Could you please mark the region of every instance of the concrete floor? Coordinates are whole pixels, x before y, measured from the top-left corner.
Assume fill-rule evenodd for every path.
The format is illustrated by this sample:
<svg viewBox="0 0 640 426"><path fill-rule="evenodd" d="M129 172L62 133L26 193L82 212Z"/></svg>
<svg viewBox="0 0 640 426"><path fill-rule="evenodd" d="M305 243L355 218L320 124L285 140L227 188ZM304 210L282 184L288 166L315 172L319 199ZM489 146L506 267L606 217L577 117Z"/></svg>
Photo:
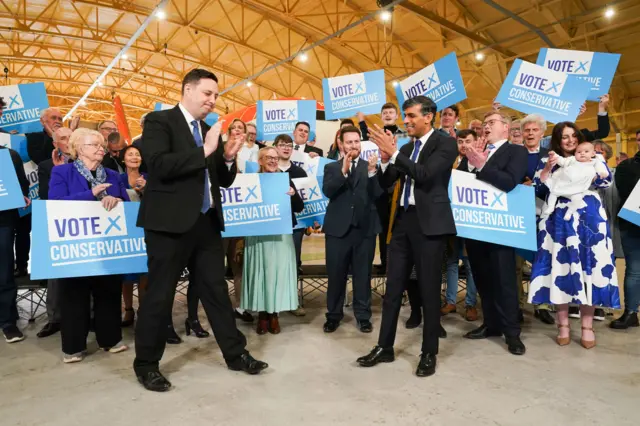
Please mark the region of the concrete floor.
<svg viewBox="0 0 640 426"><path fill-rule="evenodd" d="M419 355L421 329L410 330L400 327L396 344L397 361L370 369L356 367L355 359L369 351L376 342L380 316L379 305L374 312L374 333L366 336L357 331L349 309L347 319L333 336L322 333L323 316L322 299L317 300L304 319L282 314L282 334L257 336L252 327L238 323L249 339L248 349L258 358L268 361L271 367L259 377L226 370L214 338L185 337L184 344L167 348L161 368L175 386L169 393L161 394L146 392L136 381L131 368L134 350L115 355L97 351L91 334L90 354L81 364L65 365L61 362L59 335L37 340L35 335L43 321L26 326L27 341L10 345L0 342L0 425L101 425L338 425L404 424L433 425L618 425L637 424L640 378L640 330L617 332L607 329L604 323L597 323L598 346L588 352L579 346L578 321L572 320L574 342L563 349L554 344L555 327L543 325L527 315L522 337L529 351L522 357L511 356L499 339L484 341L466 341L461 336L474 326L455 314L442 319L450 337L442 341L437 374L429 378L418 378L413 375ZM184 306L176 303L174 320L179 333L183 334ZM403 322L409 314L406 306L400 315ZM132 343L132 329L127 329L126 340Z"/></svg>

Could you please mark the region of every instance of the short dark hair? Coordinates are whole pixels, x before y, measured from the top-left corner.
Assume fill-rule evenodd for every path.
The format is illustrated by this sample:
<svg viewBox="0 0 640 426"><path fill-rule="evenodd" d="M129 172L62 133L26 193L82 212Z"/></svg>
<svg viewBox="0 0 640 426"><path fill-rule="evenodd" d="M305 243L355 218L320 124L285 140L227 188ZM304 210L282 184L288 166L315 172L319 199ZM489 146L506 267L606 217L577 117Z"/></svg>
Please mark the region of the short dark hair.
<svg viewBox="0 0 640 426"><path fill-rule="evenodd" d="M5 102L3 97L0 97L0 111L4 109L6 106L6 102Z"/></svg>
<svg viewBox="0 0 640 426"><path fill-rule="evenodd" d="M294 130L298 128L299 125L303 125L307 127L309 130L310 132L310 124L308 122L304 121L300 121L295 124Z"/></svg>
<svg viewBox="0 0 640 426"><path fill-rule="evenodd" d="M184 89L187 84L198 83L202 79L213 79L217 84L218 78L212 72L202 69L197 68L188 72L184 77L182 81L182 89L181 93L184 94Z"/></svg>
<svg viewBox="0 0 640 426"><path fill-rule="evenodd" d="M555 124L552 133L551 140L549 149L554 152L563 157L563 151L561 147L562 135L564 129L568 127L574 130L579 144L585 142L585 138L583 134L575 123L566 121Z"/></svg>
<svg viewBox="0 0 640 426"><path fill-rule="evenodd" d="M405 111L410 108L417 105L421 105L421 114L424 115L431 113L433 116L431 123L432 127L435 120L435 115L437 111L437 106L435 102L431 98L424 96L420 95L409 99L404 102L402 107L403 111Z"/></svg>
<svg viewBox="0 0 640 426"><path fill-rule="evenodd" d="M360 131L357 127L353 126L346 126L348 127L341 128L339 132L339 140L344 143L344 135L347 133L357 133L361 138L361 134Z"/></svg>
<svg viewBox="0 0 640 426"><path fill-rule="evenodd" d="M388 102L383 105L381 109L381 112L386 109L394 109L398 114L398 108L394 103Z"/></svg>
<svg viewBox="0 0 640 426"><path fill-rule="evenodd" d="M113 132L109 134L107 139L108 143L117 143L120 141L121 137L120 133L118 132Z"/></svg>
<svg viewBox="0 0 640 426"><path fill-rule="evenodd" d="M457 118L458 116L459 118L459 112L460 114L459 107L455 104L454 104L444 108L441 112L445 110L445 109L449 109L453 110Z"/></svg>
<svg viewBox="0 0 640 426"><path fill-rule="evenodd" d="M346 124L353 126L355 125L355 124L352 119L346 118L348 119L342 119L340 122L340 127L341 127Z"/></svg>
<svg viewBox="0 0 640 426"><path fill-rule="evenodd" d="M462 129L457 132L457 138L459 138L464 139L470 135L472 135L474 139L477 139L477 134L474 130L470 129Z"/></svg>
<svg viewBox="0 0 640 426"><path fill-rule="evenodd" d="M273 145L274 147L278 145L278 143L282 142L288 144L293 144L293 139L287 134L281 134L277 135L273 143Z"/></svg>

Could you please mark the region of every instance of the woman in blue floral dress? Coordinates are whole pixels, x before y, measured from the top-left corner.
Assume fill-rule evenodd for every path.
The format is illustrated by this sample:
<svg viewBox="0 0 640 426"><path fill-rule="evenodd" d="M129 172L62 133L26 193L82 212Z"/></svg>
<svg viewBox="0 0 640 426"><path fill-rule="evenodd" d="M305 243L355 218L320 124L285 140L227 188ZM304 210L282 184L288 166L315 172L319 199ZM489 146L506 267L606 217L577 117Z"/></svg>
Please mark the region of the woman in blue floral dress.
<svg viewBox="0 0 640 426"><path fill-rule="evenodd" d="M619 291L612 244L607 217L597 190L611 185L612 177L610 172L606 179L596 178L588 194L571 206L574 213L568 221L563 218L572 200L560 196L553 212L547 216L543 215L538 224L538 250L533 264L529 297L529 302L533 304L556 304L558 333L556 340L561 347L571 342L568 310L570 304L579 305L582 324L581 345L588 349L595 347L595 335L593 331L593 319L595 307L620 308ZM557 123L553 129L550 150L559 156L568 157L574 154L578 144L584 141L584 137L575 124L568 122ZM534 178L536 194L545 200L549 190L544 183L557 168L556 159L542 158ZM599 155L595 158L604 161Z"/></svg>

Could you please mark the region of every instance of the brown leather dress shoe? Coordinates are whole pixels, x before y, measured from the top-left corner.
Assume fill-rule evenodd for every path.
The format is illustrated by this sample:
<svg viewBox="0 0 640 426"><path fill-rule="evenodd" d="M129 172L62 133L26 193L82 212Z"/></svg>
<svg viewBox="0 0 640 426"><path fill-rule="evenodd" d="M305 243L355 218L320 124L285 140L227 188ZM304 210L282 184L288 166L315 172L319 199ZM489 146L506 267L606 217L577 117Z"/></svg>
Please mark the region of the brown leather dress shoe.
<svg viewBox="0 0 640 426"><path fill-rule="evenodd" d="M441 309L441 315L446 315L450 313L456 312L456 305L454 304L450 304L446 303Z"/></svg>
<svg viewBox="0 0 640 426"><path fill-rule="evenodd" d="M267 333L269 326L269 318L267 314L260 311L259 316L259 317L256 328L256 331L258 335L262 335Z"/></svg>
<svg viewBox="0 0 640 426"><path fill-rule="evenodd" d="M268 329L269 333L274 334L279 334L281 330L280 327L279 323L278 314L271 314L269 320Z"/></svg>
<svg viewBox="0 0 640 426"><path fill-rule="evenodd" d="M464 318L465 316L466 321L470 321L470 322L478 320L478 314L477 310L475 306L466 306L465 309L465 313Z"/></svg>

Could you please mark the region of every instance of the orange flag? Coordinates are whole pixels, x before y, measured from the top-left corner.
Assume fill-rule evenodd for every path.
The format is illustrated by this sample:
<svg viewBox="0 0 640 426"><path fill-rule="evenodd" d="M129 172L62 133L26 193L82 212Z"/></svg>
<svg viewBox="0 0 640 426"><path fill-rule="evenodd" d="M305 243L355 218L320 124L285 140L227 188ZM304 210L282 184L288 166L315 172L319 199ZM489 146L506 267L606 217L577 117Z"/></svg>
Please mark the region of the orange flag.
<svg viewBox="0 0 640 426"><path fill-rule="evenodd" d="M118 95L114 97L113 103L115 114L115 119L118 130L122 138L126 141L127 145L131 145L131 137L123 106L121 100Z"/></svg>

